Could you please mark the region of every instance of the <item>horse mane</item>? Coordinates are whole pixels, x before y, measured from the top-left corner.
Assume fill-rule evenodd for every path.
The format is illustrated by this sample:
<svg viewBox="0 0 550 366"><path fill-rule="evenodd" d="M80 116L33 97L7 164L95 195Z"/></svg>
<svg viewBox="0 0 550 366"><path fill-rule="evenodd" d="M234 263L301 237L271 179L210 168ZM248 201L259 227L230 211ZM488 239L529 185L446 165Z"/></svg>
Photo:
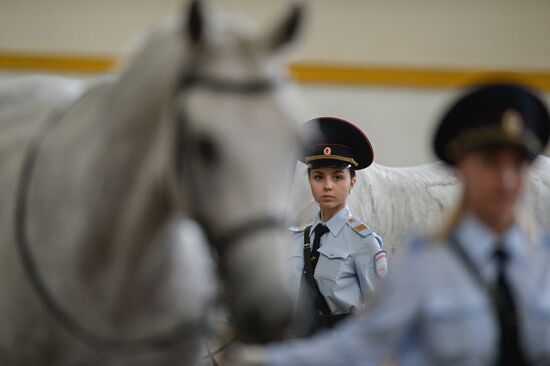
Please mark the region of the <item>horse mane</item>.
<svg viewBox="0 0 550 366"><path fill-rule="evenodd" d="M382 236L386 249L397 252L407 236L412 233L438 237L445 236L457 223L463 213L459 200L461 191L460 183L454 173L441 162L436 162L410 167L391 167L376 163L366 169L357 172L357 183L348 199L348 205L353 213ZM535 162L530 172L518 218L532 236L537 236L535 228L550 229L550 157L540 156ZM309 222L318 209L311 196L303 164L298 164L291 194L291 204L287 212L287 226L303 226Z"/></svg>

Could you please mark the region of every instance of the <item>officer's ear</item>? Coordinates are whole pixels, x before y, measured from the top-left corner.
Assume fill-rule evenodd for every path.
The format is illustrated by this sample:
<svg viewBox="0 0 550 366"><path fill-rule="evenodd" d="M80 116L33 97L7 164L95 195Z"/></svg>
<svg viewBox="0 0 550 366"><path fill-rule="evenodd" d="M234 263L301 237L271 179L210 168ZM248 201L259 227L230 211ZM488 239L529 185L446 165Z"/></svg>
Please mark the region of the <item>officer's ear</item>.
<svg viewBox="0 0 550 366"><path fill-rule="evenodd" d="M472 162L471 154L469 154L465 156L458 159L454 166L454 171L456 176L460 182L464 183L464 182L470 174Z"/></svg>
<svg viewBox="0 0 550 366"><path fill-rule="evenodd" d="M351 191L354 187L356 183L356 176L353 176L350 181L350 194L351 192Z"/></svg>
<svg viewBox="0 0 550 366"><path fill-rule="evenodd" d="M276 51L289 44L295 40L301 28L301 24L303 23L304 11L304 4L297 2L292 7L290 11L286 16L281 23L276 26L270 33L267 40L269 50Z"/></svg>

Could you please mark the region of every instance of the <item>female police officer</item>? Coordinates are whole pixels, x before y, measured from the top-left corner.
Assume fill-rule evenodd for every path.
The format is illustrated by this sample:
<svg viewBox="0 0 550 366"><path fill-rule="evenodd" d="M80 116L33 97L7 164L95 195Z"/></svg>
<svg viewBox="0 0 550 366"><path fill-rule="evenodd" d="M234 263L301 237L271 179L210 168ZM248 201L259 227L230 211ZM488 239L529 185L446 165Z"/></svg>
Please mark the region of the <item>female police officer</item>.
<svg viewBox="0 0 550 366"><path fill-rule="evenodd" d="M243 353L253 364L284 365L379 365L390 355L396 356L402 365L550 365L550 239L541 235L529 235L520 223L517 208L529 164L548 142L550 127L549 114L541 100L529 90L520 86L502 83L478 87L465 95L446 113L435 135L434 145L436 154L455 169L463 185L462 200L454 220L438 236L413 240L404 256L395 265L370 310L359 318L344 322L332 332L309 339L271 347L259 351L249 350Z"/></svg>
<svg viewBox="0 0 550 366"><path fill-rule="evenodd" d="M312 224L302 228L291 228L290 249L294 283L299 290L298 313L303 314L308 311L314 314L312 323L304 329L297 330L298 335L306 335L321 327L329 327L360 307L374 289L377 278L385 275L387 270L386 253L382 250L383 244L381 237L352 215L346 204L347 197L356 183L355 171L368 167L373 162L373 151L367 136L358 128L351 123L338 118L326 117L310 120L303 125L304 130L316 131L315 138L305 150L301 160L307 164L308 177L313 197L319 206L319 212L314 218Z"/></svg>

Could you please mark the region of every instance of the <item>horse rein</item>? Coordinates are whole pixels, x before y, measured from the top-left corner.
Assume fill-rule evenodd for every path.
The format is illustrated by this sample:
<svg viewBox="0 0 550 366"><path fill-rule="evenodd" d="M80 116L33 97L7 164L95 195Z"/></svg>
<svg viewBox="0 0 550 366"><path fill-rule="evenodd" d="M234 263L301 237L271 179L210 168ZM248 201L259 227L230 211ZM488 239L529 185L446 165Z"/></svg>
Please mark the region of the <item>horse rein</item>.
<svg viewBox="0 0 550 366"><path fill-rule="evenodd" d="M57 323L63 328L85 344L106 351L121 353L147 352L166 349L184 341L184 337L190 334L204 332L206 320L204 316L198 321L181 321L170 329L157 332L147 336L132 338L115 338L99 334L89 330L70 314L54 296L46 284L42 275L39 271L31 251L26 231L27 204L30 183L43 140L49 131L59 123L72 107L89 93L82 92L65 99L47 118L45 122L31 138L24 156L16 190L14 228L16 245L24 270L33 289L47 310ZM215 233L199 214L196 219L205 229L208 239L221 255L236 242L245 237L270 228L281 227L282 219L270 217L261 217L239 225L221 234ZM179 85L179 91L195 86L199 86L225 93L229 92L250 95L270 90L275 86L275 81L259 80L241 83L196 76L189 72ZM181 123L184 119L178 114L175 119L176 125L176 161L180 163L184 160L181 154L182 150L178 137L182 137L183 127ZM202 359L209 357L216 364L213 356L223 351L233 339L216 350L208 352ZM190 194L194 201L198 200L195 194ZM182 141L189 141L187 137ZM180 181L182 174L178 174Z"/></svg>
<svg viewBox="0 0 550 366"><path fill-rule="evenodd" d="M192 333L199 333L203 327L204 319L197 321L182 321L169 330L161 331L145 337L124 339L113 338L90 331L74 319L50 291L37 267L31 251L26 231L26 224L28 193L34 167L39 154L42 142L48 132L61 121L64 115L88 93L84 92L78 95L67 98L51 114L42 126L32 138L24 156L16 193L15 216L14 220L16 245L23 267L34 290L50 314L64 329L83 342L93 347L108 351L124 353L133 353L143 351L151 351L168 348L177 343L186 335Z"/></svg>

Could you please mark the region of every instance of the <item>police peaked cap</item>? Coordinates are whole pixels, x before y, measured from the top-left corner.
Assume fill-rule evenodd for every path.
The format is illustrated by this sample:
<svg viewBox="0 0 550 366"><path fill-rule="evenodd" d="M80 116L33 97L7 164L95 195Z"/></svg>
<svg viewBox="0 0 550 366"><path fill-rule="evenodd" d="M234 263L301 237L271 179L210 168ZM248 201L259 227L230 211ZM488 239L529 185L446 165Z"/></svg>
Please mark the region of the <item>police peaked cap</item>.
<svg viewBox="0 0 550 366"><path fill-rule="evenodd" d="M479 86L469 91L456 101L444 115L435 134L433 145L436 155L442 160L451 165L455 165L466 153L486 148L511 147L518 148L524 152L529 159L534 159L544 148L548 141L550 133L550 119L548 111L543 102L534 92L522 86L508 83L493 83Z"/></svg>
<svg viewBox="0 0 550 366"><path fill-rule="evenodd" d="M300 160L312 167L316 168L323 167L350 167L358 170L366 168L373 162L374 156L373 150L370 141L363 131L353 124L342 119L331 117L322 117L307 121L302 127L312 134L309 136L315 136L306 147Z"/></svg>

